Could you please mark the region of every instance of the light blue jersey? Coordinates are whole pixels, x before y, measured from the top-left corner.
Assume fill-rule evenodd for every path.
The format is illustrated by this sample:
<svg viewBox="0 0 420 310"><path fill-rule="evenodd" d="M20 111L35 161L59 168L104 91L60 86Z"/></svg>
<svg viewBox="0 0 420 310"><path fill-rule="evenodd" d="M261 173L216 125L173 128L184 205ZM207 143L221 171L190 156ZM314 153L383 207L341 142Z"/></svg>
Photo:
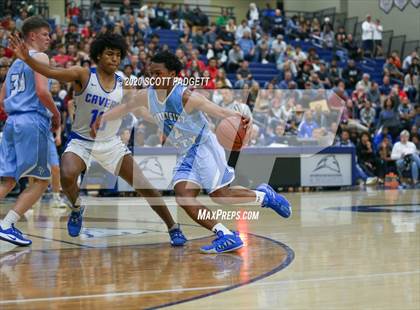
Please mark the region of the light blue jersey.
<svg viewBox="0 0 420 310"><path fill-rule="evenodd" d="M49 115L48 111L40 101L36 93L36 88L34 72L26 63L19 59L16 59L11 66L8 72L5 80L6 90L6 98L4 102L5 110L8 115L11 115L19 113L28 113L32 112L37 113L49 119ZM38 52L35 51L30 51L30 55L32 56Z"/></svg>
<svg viewBox="0 0 420 310"><path fill-rule="evenodd" d="M169 140L173 146L177 148L180 153L185 153L192 145L204 143L208 136L209 129L208 128L209 125L207 119L201 111L195 111L189 114L185 112L183 105L183 94L186 89L184 86L176 84L163 103L158 98L157 93L159 91L149 87L148 96L149 111L164 134Z"/></svg>
<svg viewBox="0 0 420 310"><path fill-rule="evenodd" d="M48 162L49 146L48 140L50 133L50 118L48 111L40 101L36 94L36 88L34 72L25 63L20 60L16 60L12 65L8 72L5 80L6 90L6 94L4 102L5 110L9 116L4 127L3 136L0 146L0 176L14 178L16 181L23 177L33 177L41 179L48 179L50 176L50 163ZM30 51L31 56L37 52Z"/></svg>
<svg viewBox="0 0 420 310"><path fill-rule="evenodd" d="M148 96L149 112L151 113L164 134L177 149L179 154L176 164L173 171L172 185L174 188L177 183L184 182L194 183L205 189L210 193L231 183L235 177L233 168L228 166L226 161L225 152L217 140L216 136L210 131L208 122L204 114L200 111L195 111L189 114L185 112L183 105L183 94L186 88L181 85L176 85L167 97L164 102L160 102L155 89L149 89Z"/></svg>

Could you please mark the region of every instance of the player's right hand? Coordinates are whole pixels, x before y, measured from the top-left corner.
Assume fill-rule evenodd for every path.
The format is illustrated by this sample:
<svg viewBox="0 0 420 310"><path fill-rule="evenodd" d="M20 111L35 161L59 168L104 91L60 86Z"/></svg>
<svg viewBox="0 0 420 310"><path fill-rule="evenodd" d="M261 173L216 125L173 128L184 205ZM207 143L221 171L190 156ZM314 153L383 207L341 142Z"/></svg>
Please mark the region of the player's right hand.
<svg viewBox="0 0 420 310"><path fill-rule="evenodd" d="M12 49L16 57L24 61L25 61L30 58L29 54L29 50L28 48L22 39L16 34L11 34L9 37L9 48Z"/></svg>
<svg viewBox="0 0 420 310"><path fill-rule="evenodd" d="M96 138L98 129L100 128L101 124L102 117L100 116L99 115L93 123L92 123L91 127L90 134L92 138Z"/></svg>

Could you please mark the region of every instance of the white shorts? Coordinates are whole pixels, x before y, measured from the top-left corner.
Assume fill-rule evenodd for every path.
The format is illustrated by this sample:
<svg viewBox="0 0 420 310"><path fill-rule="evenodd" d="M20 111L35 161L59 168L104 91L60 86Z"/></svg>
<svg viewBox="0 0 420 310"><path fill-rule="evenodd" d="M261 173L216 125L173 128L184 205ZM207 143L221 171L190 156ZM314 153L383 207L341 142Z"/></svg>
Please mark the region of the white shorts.
<svg viewBox="0 0 420 310"><path fill-rule="evenodd" d="M90 166L93 159L104 168L113 174L116 174L122 159L125 155L131 154L131 152L125 144L121 140L118 136L108 141L89 141L78 139L72 139L68 144L64 152L65 153L70 152L75 154L83 160L88 170Z"/></svg>

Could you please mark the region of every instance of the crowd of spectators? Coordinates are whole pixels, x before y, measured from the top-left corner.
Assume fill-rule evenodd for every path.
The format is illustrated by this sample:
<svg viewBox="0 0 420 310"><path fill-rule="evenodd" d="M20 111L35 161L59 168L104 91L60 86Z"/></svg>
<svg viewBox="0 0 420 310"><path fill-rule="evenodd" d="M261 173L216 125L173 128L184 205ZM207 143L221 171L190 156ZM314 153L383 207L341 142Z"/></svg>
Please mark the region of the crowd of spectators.
<svg viewBox="0 0 420 310"><path fill-rule="evenodd" d="M251 2L246 18L238 20L225 8L213 22L199 7L173 4L169 9L162 2L136 7L127 0L117 9L105 10L100 0L93 0L88 19L83 19L81 9L69 2L65 25L54 25L50 53L52 65L64 67L93 65L88 55L91 42L98 33L110 31L124 35L129 47L128 56L122 60L120 74L129 78L147 75L151 57L158 51L168 50L169 46L161 43L157 29L171 29L179 33L177 48L173 51L184 65L181 76L210 77L209 82L203 86L206 95L216 104L252 114L254 118L250 146L266 146L291 145L305 142L325 146L332 145L357 147L358 177L364 181L377 176L382 180L389 171L399 171L402 175L410 167L420 162L415 157L420 147L419 54L415 50L403 60L396 51L387 57L383 68L382 81L373 81L369 74L361 69L360 62L365 53L381 55L381 33L383 29L378 20L373 24L369 15L362 26L362 46L354 41L352 33L347 34L342 26L335 30L329 17L321 21L316 19L308 20L301 16L286 17L280 9L272 9L268 3L262 10ZM0 82L4 79L13 56L7 45L7 35L17 30L25 17L34 13L25 6L17 10L5 10L0 27ZM158 146L161 142L158 128L130 115L125 121L121 133L124 140L142 146ZM72 86L53 81L51 90L53 97L63 116L62 145L69 134L74 111ZM263 85L254 79L249 63L274 64L278 72ZM334 51L334 58L328 62L320 57L315 46L304 50L299 42L311 44L321 42L324 49ZM408 145L400 136L402 130L404 138L408 135L416 148L416 152L393 152L393 145ZM7 116L0 110L0 129ZM136 134L129 139L129 126L134 126ZM345 52L336 57L335 51L344 48ZM418 176L412 167L412 178L416 181ZM410 159L401 162L408 154Z"/></svg>

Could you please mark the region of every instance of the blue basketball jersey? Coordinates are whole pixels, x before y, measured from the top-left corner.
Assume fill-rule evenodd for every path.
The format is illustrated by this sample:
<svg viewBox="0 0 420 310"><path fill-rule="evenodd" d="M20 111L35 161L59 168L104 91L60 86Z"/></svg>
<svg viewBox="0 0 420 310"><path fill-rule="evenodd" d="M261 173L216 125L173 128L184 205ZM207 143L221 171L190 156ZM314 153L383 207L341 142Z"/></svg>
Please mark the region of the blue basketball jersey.
<svg viewBox="0 0 420 310"><path fill-rule="evenodd" d="M6 85L6 94L4 102L5 110L9 115L32 112L37 113L49 118L48 110L44 106L39 99L36 93L35 77L34 72L26 63L19 59L16 59L13 63L8 71L5 81ZM31 50L30 53L31 56L38 52Z"/></svg>
<svg viewBox="0 0 420 310"><path fill-rule="evenodd" d="M158 99L158 95L156 90L152 88L148 88L148 99L149 111L166 137L167 137L173 146L177 148L180 153L183 153L195 144L199 144L203 143L207 140L209 129L209 124L204 114L200 111L195 111L189 114L184 110L182 98L186 87L179 84L174 86L172 90L163 102Z"/></svg>

